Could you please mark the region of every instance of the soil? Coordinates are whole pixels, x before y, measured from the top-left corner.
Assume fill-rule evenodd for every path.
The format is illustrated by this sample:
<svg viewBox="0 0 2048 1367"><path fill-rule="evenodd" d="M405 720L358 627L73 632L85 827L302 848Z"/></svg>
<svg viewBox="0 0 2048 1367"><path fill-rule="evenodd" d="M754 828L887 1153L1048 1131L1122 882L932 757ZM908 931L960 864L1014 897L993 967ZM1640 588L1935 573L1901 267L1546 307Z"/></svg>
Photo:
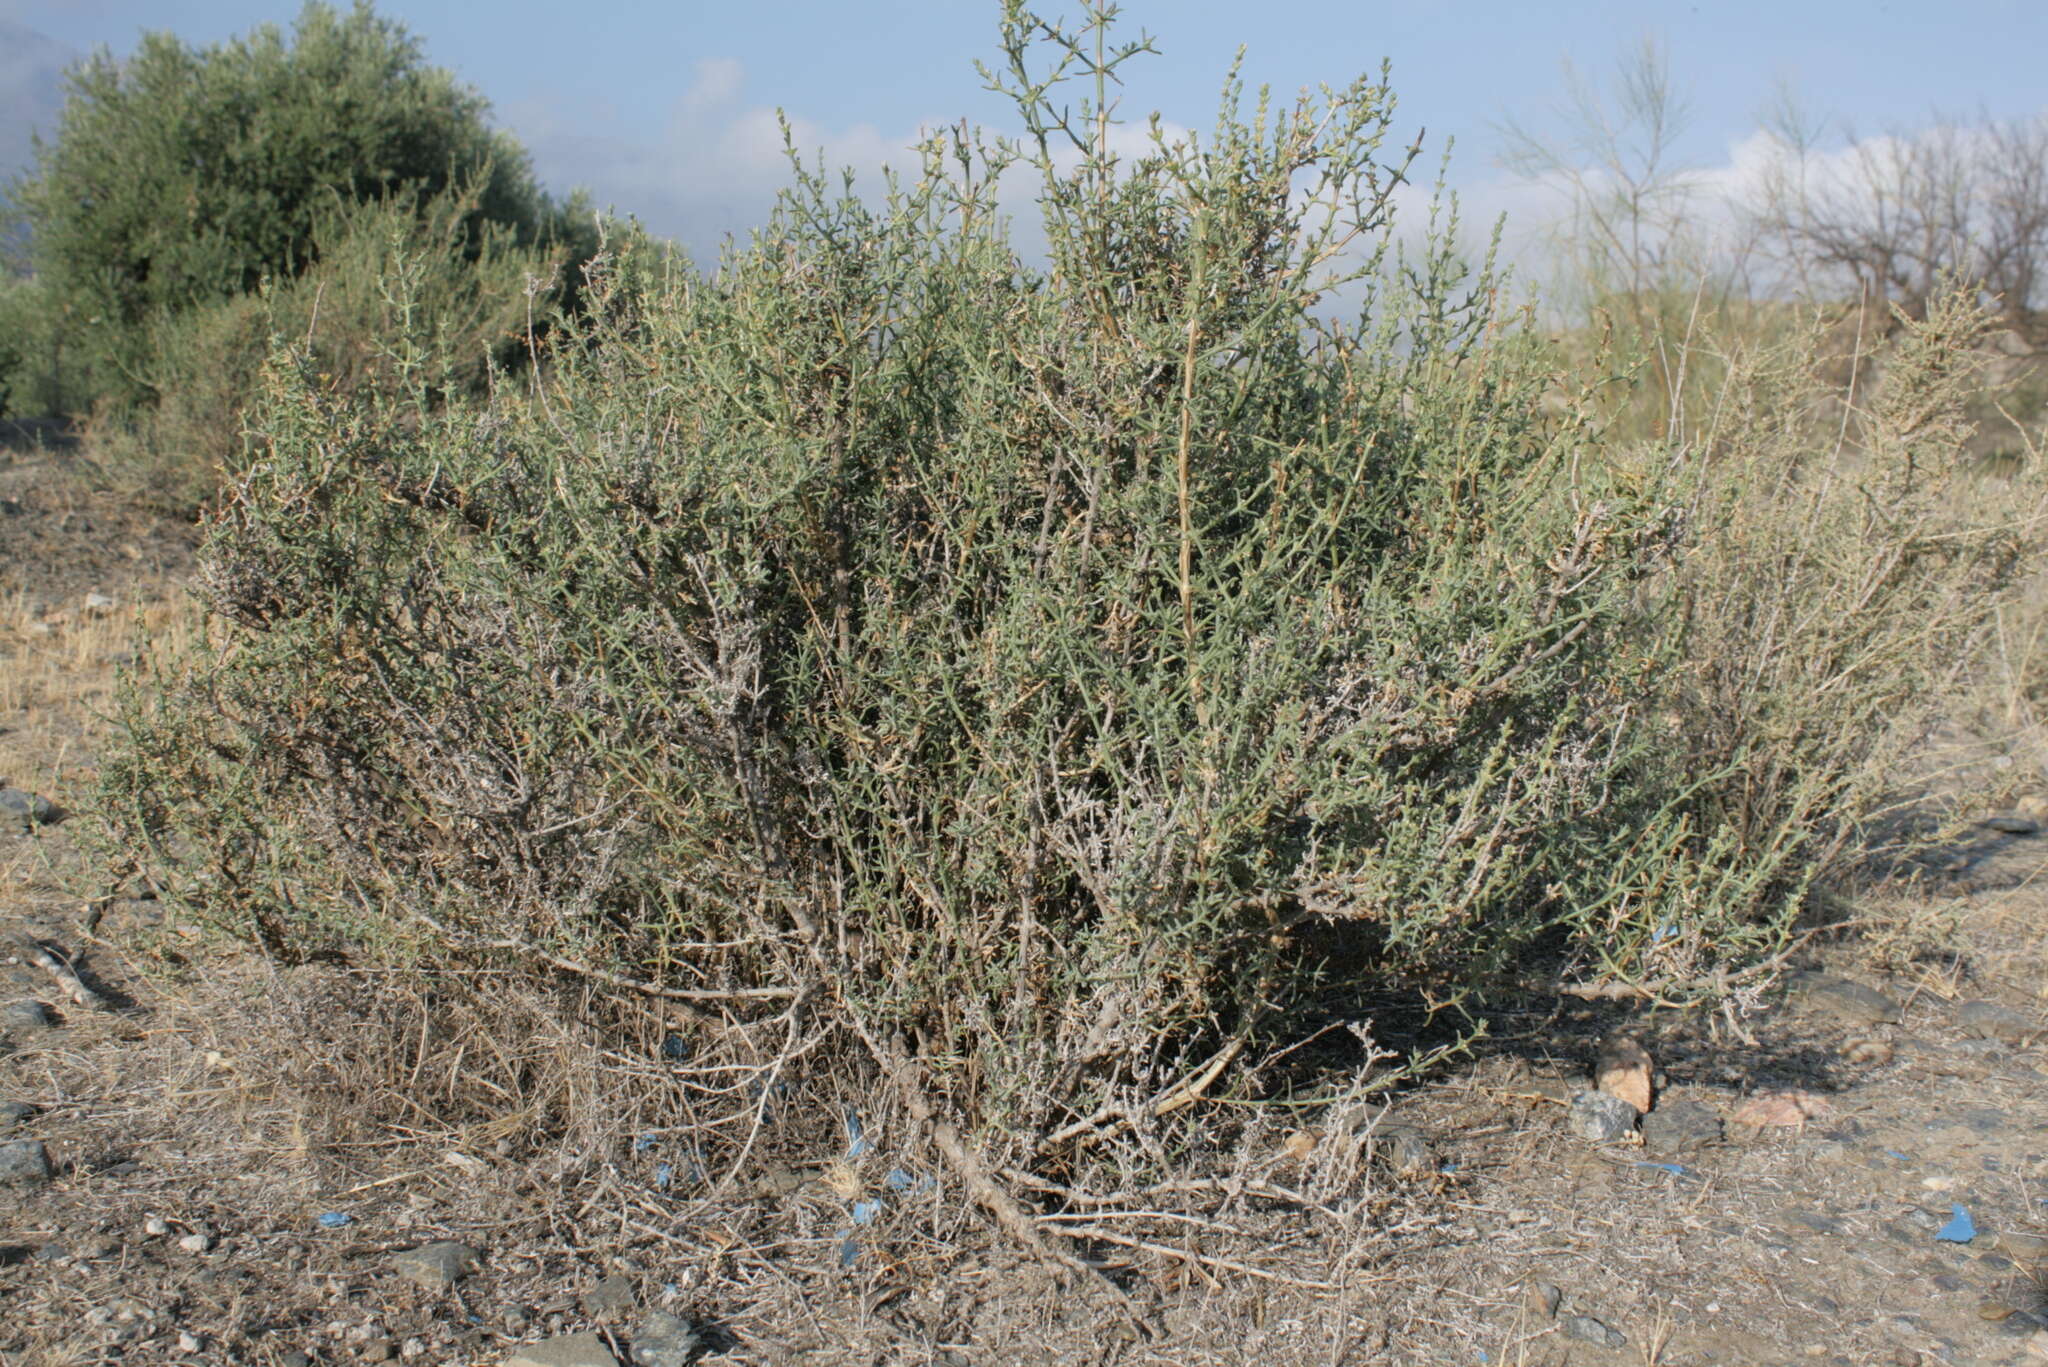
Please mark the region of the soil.
<svg viewBox="0 0 2048 1367"><path fill-rule="evenodd" d="M1985 831L1930 880L1872 895L1848 929L1811 939L1776 986L1701 1013L1562 997L1490 1009L1485 1037L1368 1113L1367 1155L1342 1197L1286 1201L1331 1136L1279 1127L1218 1180L1213 1201L1140 1214L1072 1212L1048 1193L1038 1213L1101 1231L1084 1249L1112 1274L1074 1277L1029 1258L948 1181L897 1183L792 1139L720 1196L689 1191L653 1141L579 1150L525 1143L519 1113L466 1130L437 1120L319 1129L320 1079L352 1066L322 1003L377 989L333 966L284 971L165 916L138 886L88 905L115 882L82 817L0 837L0 1011L39 1001L50 1022L5 1016L0 1102L32 1106L0 1139L41 1144L52 1174L0 1186L0 1364L506 1362L520 1347L591 1330L617 1361L677 1362L806 1363L1983 1364L2048 1365L2048 834ZM192 528L150 520L82 484L61 445L0 458L0 778L73 809L88 804L103 717L133 630L188 630ZM1569 1104L1618 1030L1651 1055L1656 1102L1641 1131L1603 1144L1574 1134ZM474 1250L477 1266L442 1284L396 1255L444 1239ZM930 1158L911 1125L876 1121L890 1164ZM662 1349L642 1323L656 1309L694 1325L696 1347ZM39 946L105 1000L83 1006L31 952ZM1864 984L1883 1001L1796 971Z"/></svg>

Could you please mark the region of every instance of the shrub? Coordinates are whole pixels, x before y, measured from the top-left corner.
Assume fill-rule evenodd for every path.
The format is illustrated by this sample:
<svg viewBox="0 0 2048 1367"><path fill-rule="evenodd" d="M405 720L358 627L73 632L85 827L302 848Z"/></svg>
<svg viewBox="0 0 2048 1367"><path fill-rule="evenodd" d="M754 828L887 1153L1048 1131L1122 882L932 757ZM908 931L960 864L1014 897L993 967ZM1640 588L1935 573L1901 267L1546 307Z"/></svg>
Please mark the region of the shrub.
<svg viewBox="0 0 2048 1367"><path fill-rule="evenodd" d="M362 2L346 14L309 2L288 41L271 25L231 42L195 51L166 33L146 35L132 58L100 52L75 69L55 142L38 147L38 166L17 191L39 272L61 307L92 326L95 392L128 400L148 394L151 331L160 315L216 304L306 269L315 258L317 229L334 196L373 201L406 191L424 200L469 185L472 243L485 223L510 229L521 243L534 243L558 229L555 211L532 181L524 153L507 135L488 126L486 101L445 71L425 65L417 40Z"/></svg>
<svg viewBox="0 0 2048 1367"><path fill-rule="evenodd" d="M1736 806L1768 728L1693 754L1685 728L1743 690L1744 666L1671 688L1680 648L1760 602L1762 569L1713 606L1704 543L1738 520L1684 461L1605 459L1581 402L1550 414L1542 348L1445 247L1391 256L1390 96L1370 81L1245 123L1233 84L1214 133L1114 163L1099 103L1069 121L1029 62L1034 33L1084 72L1103 48L1006 8L1007 81L1029 129L1020 149L942 138L878 208L803 172L768 224L707 279L633 249L598 263L591 310L523 401L451 402L328 393L303 352L281 351L202 571L218 645L130 693L105 795L114 839L149 854L169 897L286 960L329 952L426 971L483 966L576 985L585 1004L661 999L690 1019L673 1068L708 1163L741 1166L773 1098L852 1059L975 1170L946 1126L966 1124L991 1163L1066 1164L1086 1140L1156 1121L1205 1093L1262 1086L1253 1062L1396 985L1442 998L1576 959L1674 995L1706 991L1782 936L1816 864L1801 805ZM992 187L1016 159L1040 174L1050 260L1034 268L1007 241ZM1824 745L1787 752L1802 783L1838 756ZM1100 58L1098 93L1131 50ZM1789 664L1771 689L1811 684Z"/></svg>
<svg viewBox="0 0 2048 1367"><path fill-rule="evenodd" d="M317 264L301 276L181 314L159 316L150 331L153 355L147 372L162 400L136 408L106 405L91 424L89 453L114 484L149 506L183 516L196 512L244 448L244 411L261 391L264 366L274 341L289 339L323 391L334 396L409 395L429 404L484 390L493 369L514 363L527 349L529 319L536 307L546 314L563 263L537 248L516 246L510 231L477 222L474 197L459 190L429 199L408 191L382 201L331 205L313 240Z"/></svg>

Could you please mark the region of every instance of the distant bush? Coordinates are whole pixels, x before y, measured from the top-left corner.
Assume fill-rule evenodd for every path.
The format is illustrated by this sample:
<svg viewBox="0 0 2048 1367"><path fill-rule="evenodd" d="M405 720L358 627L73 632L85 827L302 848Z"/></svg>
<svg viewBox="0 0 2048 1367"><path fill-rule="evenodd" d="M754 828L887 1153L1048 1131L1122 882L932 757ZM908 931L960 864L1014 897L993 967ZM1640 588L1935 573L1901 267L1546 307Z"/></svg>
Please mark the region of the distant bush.
<svg viewBox="0 0 2048 1367"><path fill-rule="evenodd" d="M632 249L598 264L590 308L527 396L441 403L386 388L336 395L303 348L281 350L203 561L219 647L132 690L104 795L114 840L146 854L173 900L287 960L330 951L423 968L491 965L609 999L663 998L694 1020L675 1063L708 1158L736 1163L781 1084L855 1061L920 1115L969 1124L996 1164L1060 1161L1086 1139L1256 1079L1237 1069L1396 985L1446 998L1534 973L1586 973L1676 998L1711 994L1784 936L1811 879L1833 859L1867 746L1817 729L1873 722L1877 697L1917 702L1931 672L1901 669L1901 644L1947 651L1975 628L1941 597L1999 566L2003 543L1923 525L1901 553L1852 547L1922 489L1897 469L1944 451L1938 387L1902 404L1865 477L1814 464L1796 393L1753 384L1711 441L1754 457L1724 492L1682 451L1604 452L1588 396L1545 406L1545 351L1443 247L1391 258L1390 96L1369 81L1245 124L1233 89L1213 134L1115 164L1089 110L1070 122L1028 63L1034 32L1084 72L1099 49L1008 8L1004 34L1050 245L1042 270L1008 244L992 188L1012 154L942 138L880 208L802 174L767 226L706 279Z"/></svg>
<svg viewBox="0 0 2048 1367"><path fill-rule="evenodd" d="M147 370L162 399L138 409L109 405L91 423L87 452L116 486L163 512L190 515L244 450L245 409L261 395L265 364L275 343L288 340L325 395L366 401L374 394L440 404L453 395L481 394L493 370L519 358L528 346L527 320L536 312L548 318L564 262L538 248L517 246L512 232L477 222L473 199L458 190L425 200L411 192L363 204L331 204L314 238L314 265L306 273L211 305L156 318Z"/></svg>
<svg viewBox="0 0 2048 1367"><path fill-rule="evenodd" d="M149 34L128 59L99 52L70 74L71 89L54 142L39 145L37 166L14 195L31 231L35 268L54 301L87 329L94 394L126 401L163 393L150 369L160 317L220 303L304 271L316 261L319 225L334 199L374 201L404 192L422 204L456 187L473 187L467 210L473 245L492 224L525 246L566 230L556 209L535 185L524 153L509 136L488 126L486 101L447 72L425 64L417 40L362 2L346 14L309 2L289 41L272 25L218 46L193 50L169 34Z"/></svg>

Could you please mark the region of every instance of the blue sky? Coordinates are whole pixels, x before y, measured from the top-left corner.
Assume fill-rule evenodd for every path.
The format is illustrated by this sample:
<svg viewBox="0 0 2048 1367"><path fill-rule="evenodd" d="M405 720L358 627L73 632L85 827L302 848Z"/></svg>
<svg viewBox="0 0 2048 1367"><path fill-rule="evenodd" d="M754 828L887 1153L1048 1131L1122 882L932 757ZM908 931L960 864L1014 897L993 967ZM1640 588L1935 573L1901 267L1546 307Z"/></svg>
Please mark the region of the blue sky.
<svg viewBox="0 0 2048 1367"><path fill-rule="evenodd" d="M1933 111L2006 116L2048 112L2048 0L1972 0L1841 3L1831 0L1540 4L1471 0L1126 0L1124 26L1152 33L1163 54L1134 64L1125 110L1137 117L1157 107L1175 124L1207 126L1222 72L1239 44L1248 47L1247 76L1287 92L1318 81L1338 84L1390 57L1403 130L1427 127L1432 150L1457 136L1452 180L1484 211L1518 207L1514 189L1494 163L1502 119L1548 129L1564 92L1563 61L1600 76L1645 35L1662 41L1693 113L1680 152L1705 171L1728 165L1781 82L1812 108L1870 130L1924 123ZM971 61L994 58L995 0L774 0L746 6L683 0L567 6L522 1L388 0L378 8L408 25L436 64L450 67L492 100L498 118L529 146L544 182L560 191L579 185L703 252L721 234L757 222L782 178L772 111L786 109L804 142L866 169L900 155L920 126L968 117L1006 127L1004 105L980 89ZM55 69L98 44L125 52L142 28L167 29L196 44L218 40L267 21L288 24L298 4L222 0L0 0L0 162L18 158L29 122L46 122ZM1047 0L1045 12L1075 14L1075 0Z"/></svg>

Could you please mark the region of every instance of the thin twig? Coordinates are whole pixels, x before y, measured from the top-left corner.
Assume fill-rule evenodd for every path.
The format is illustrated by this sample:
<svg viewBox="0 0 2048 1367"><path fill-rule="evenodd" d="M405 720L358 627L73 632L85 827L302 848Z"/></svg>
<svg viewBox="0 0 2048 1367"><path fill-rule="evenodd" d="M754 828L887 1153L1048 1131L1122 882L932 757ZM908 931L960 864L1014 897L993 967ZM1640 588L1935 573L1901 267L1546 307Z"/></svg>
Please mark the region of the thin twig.
<svg viewBox="0 0 2048 1367"><path fill-rule="evenodd" d="M39 943L25 936L18 936L15 941L21 953L55 979L67 997L82 1008L97 1011L110 1010L109 1004L102 996L87 987L70 965Z"/></svg>

